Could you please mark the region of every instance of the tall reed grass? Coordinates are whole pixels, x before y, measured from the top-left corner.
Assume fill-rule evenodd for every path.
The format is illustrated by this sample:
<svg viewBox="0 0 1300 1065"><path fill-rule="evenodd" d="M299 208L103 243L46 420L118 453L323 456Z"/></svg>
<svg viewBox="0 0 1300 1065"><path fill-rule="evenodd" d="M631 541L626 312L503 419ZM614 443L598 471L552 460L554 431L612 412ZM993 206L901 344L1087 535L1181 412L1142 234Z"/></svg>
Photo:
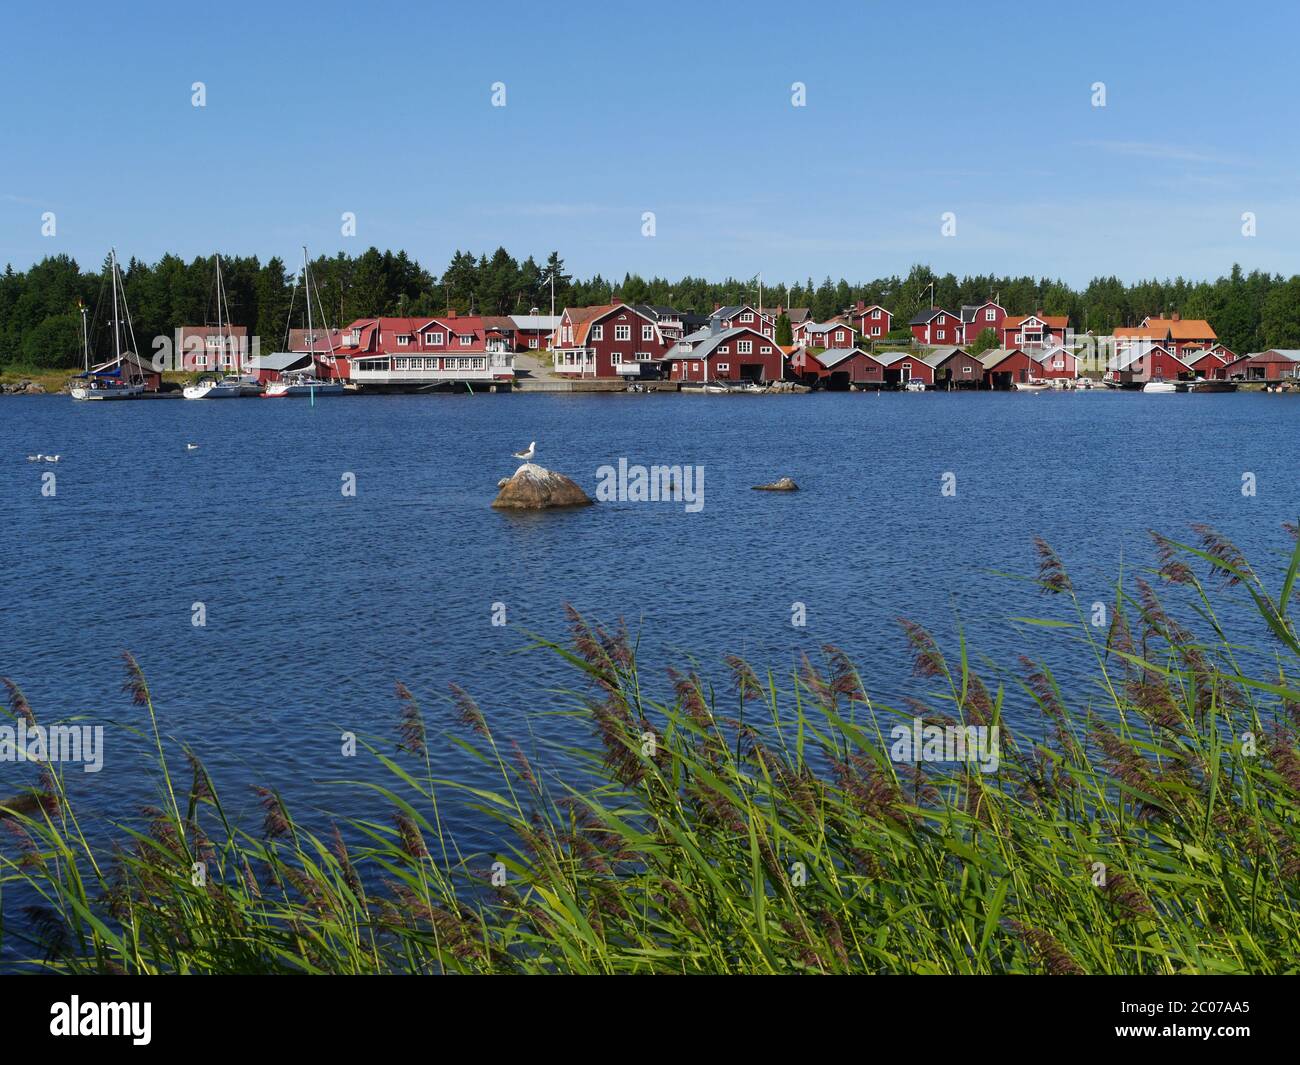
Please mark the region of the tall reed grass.
<svg viewBox="0 0 1300 1065"><path fill-rule="evenodd" d="M346 818L330 832L310 831L272 789L259 789L263 825L233 824L197 753L165 742L144 674L127 654L127 690L153 743L163 785L156 806L121 826L111 851L91 842L57 772L46 765L35 785L0 804L0 888L29 900L2 931L32 966L63 972L186 973L1280 973L1300 968L1300 686L1293 681L1300 653L1293 617L1300 544L1274 591L1217 532L1199 527L1194 545L1155 537L1159 571L1118 584L1104 620L1077 596L1063 564L1040 540L1038 584L1066 616L1018 621L1066 642L1063 650L1092 676L1086 691L1066 693L1046 664L1024 658L1001 676L981 676L961 639L948 655L920 624L901 622L921 693L897 707L877 705L850 659L834 646L782 677L731 656L716 687L694 670L647 676L624 627L606 629L571 612L568 644L537 643L574 669L573 710L590 725L591 743L531 760L466 691L454 686L435 722L398 683L393 736L362 744L384 772L363 787L392 809L390 822ZM891 760L890 727L913 720L1001 728L999 769ZM1251 605L1270 635L1269 668L1251 671L1215 613L1224 600ZM445 824L452 805L472 808L501 840L494 854L463 854ZM431 745L454 745L477 774L437 775ZM1003 711L1010 700L1032 708L1037 722L1009 730ZM19 687L7 681L13 714L36 720ZM1181 586L1182 614L1161 602L1160 584Z"/></svg>

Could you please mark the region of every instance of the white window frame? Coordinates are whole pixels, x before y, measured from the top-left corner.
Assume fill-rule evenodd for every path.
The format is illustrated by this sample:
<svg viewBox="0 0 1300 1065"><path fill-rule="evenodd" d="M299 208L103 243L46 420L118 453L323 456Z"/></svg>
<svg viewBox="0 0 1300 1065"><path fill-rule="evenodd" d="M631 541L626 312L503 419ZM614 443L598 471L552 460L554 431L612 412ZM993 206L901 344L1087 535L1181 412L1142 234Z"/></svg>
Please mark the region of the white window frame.
<svg viewBox="0 0 1300 1065"><path fill-rule="evenodd" d="M644 342L654 340L654 325L646 323L642 325L641 332L641 340Z"/></svg>
<svg viewBox="0 0 1300 1065"><path fill-rule="evenodd" d="M718 373L730 372L730 364L727 362L719 362L715 364L715 368Z"/></svg>
<svg viewBox="0 0 1300 1065"><path fill-rule="evenodd" d="M592 341L603 341L603 324L596 324L592 326L591 333L591 337Z"/></svg>
<svg viewBox="0 0 1300 1065"><path fill-rule="evenodd" d="M433 346L439 346L443 344L444 340L444 334L440 331L430 331L425 333L425 339L426 345Z"/></svg>
<svg viewBox="0 0 1300 1065"><path fill-rule="evenodd" d="M753 348L753 342L748 340L741 340L737 342L737 353L743 355L748 354L752 354Z"/></svg>
<svg viewBox="0 0 1300 1065"><path fill-rule="evenodd" d="M459 336L460 346L464 347L468 347L472 346L474 339L473 335L469 334L464 334Z"/></svg>
<svg viewBox="0 0 1300 1065"><path fill-rule="evenodd" d="M615 324L615 336L614 338L616 342L631 341L631 328L630 324Z"/></svg>

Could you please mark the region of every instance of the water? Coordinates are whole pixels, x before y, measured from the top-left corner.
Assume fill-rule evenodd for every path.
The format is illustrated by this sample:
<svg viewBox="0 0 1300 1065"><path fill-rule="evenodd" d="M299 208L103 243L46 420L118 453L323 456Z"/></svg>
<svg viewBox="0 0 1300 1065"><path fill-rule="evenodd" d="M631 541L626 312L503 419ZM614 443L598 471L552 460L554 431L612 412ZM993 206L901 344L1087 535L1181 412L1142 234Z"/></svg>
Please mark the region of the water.
<svg viewBox="0 0 1300 1065"><path fill-rule="evenodd" d="M947 635L960 623L976 651L1006 666L1050 637L1008 627L1008 616L1059 612L1062 604L998 573L1033 574L1032 535L1042 535L1064 555L1083 600L1108 599L1119 562L1151 564L1148 527L1185 537L1190 520L1214 523L1265 568L1289 543L1279 523L1296 518L1297 402L1258 394L1153 396L1101 393L729 397L613 395L347 397L308 402L147 402L81 405L60 397L0 400L0 512L9 548L0 571L0 672L22 685L39 717L142 722L121 689L120 648L132 649L146 672L166 732L191 744L206 761L229 808L253 824L260 815L248 784L275 785L297 815L384 816L379 806L342 781L373 773L369 759L340 757L341 730L394 738L397 678L421 696L428 718L444 720L447 683L455 680L476 696L501 736L544 745L591 742L548 689L575 684L574 676L542 653L518 654L529 632L562 637L565 602L606 623L625 617L654 671L694 653L725 684L719 658L730 651L778 669L829 641L851 652L876 698L920 692L894 618L911 617ZM703 465L705 507L687 514L682 503L609 503L574 511L519 515L490 510L497 480L515 469L510 454L536 439L538 461L593 489L603 463ZM142 744L112 732L103 773L68 775L74 798L104 818L130 818L155 795ZM30 767L0 764L0 793L30 782ZM464 772L449 743L433 744L434 770ZM790 495L750 491L784 474L804 488ZM481 826L473 814L451 812L470 850ZM26 463L35 451L62 454L59 465ZM41 496L41 475L57 474L57 496ZM1258 495L1242 496L1243 472L1257 476ZM493 604L505 603L508 626L492 626ZM956 474L956 496L940 494L944 473ZM791 626L793 604L804 604L807 627ZM344 474L356 474L356 498L341 494ZM194 603L205 605L207 626L192 625Z"/></svg>

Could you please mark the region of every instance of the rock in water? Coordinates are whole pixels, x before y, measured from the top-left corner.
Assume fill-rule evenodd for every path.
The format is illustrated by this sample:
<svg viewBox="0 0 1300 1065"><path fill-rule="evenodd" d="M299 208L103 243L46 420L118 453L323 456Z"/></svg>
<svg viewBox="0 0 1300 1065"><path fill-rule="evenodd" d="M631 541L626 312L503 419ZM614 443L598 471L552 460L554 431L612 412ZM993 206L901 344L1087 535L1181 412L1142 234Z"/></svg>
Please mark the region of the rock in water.
<svg viewBox="0 0 1300 1065"><path fill-rule="evenodd" d="M491 505L495 508L524 509L541 509L592 505L593 502L573 480L562 474L551 471L532 463L522 464L514 475L501 484L499 493Z"/></svg>
<svg viewBox="0 0 1300 1065"><path fill-rule="evenodd" d="M768 491L789 492L798 491L799 487L790 477L786 476L781 478L774 482L757 486L753 486L753 490L762 491Z"/></svg>

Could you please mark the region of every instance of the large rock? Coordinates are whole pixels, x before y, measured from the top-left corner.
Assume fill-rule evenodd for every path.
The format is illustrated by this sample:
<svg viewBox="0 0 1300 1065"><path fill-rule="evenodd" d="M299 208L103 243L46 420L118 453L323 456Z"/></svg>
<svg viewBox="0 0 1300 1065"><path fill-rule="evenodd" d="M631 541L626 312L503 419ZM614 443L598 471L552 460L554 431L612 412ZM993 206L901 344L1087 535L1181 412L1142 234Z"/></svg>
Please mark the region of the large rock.
<svg viewBox="0 0 1300 1065"><path fill-rule="evenodd" d="M564 475L546 469L533 463L522 464L514 475L500 483L500 491L491 505L495 508L522 509L541 509L592 505L593 502L573 480Z"/></svg>
<svg viewBox="0 0 1300 1065"><path fill-rule="evenodd" d="M755 486L753 486L753 490L764 491L789 492L798 491L799 487L790 477L786 476L772 483Z"/></svg>

